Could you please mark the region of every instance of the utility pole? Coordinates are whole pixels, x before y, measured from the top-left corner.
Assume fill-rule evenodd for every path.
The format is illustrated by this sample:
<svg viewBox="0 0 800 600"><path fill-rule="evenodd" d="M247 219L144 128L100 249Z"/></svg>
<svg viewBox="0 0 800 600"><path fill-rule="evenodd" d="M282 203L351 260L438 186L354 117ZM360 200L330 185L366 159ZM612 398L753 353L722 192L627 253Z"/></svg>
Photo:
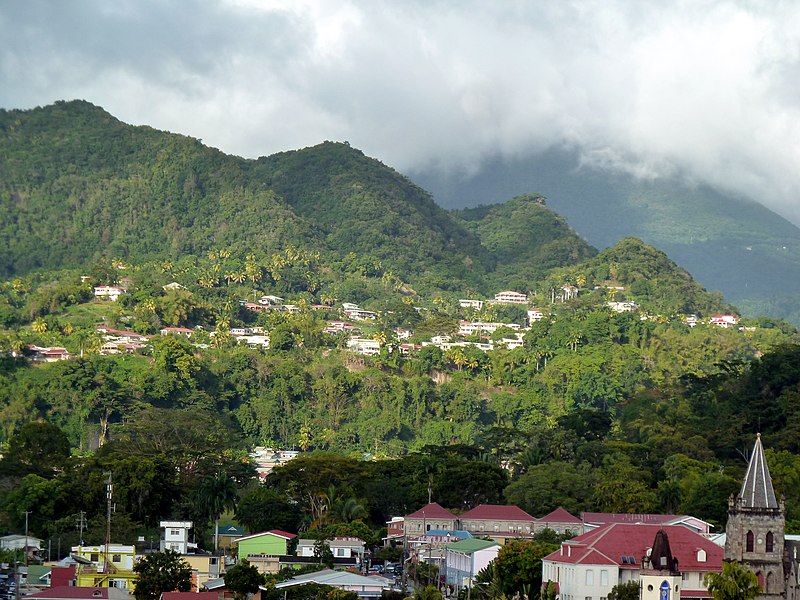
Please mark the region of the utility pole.
<svg viewBox="0 0 800 600"><path fill-rule="evenodd" d="M109 550L111 535L111 524L112 502L112 494L113 490L112 477L111 471L106 473L108 477L107 484L107 522L104 553L104 562L103 573L110 573L109 564Z"/></svg>
<svg viewBox="0 0 800 600"><path fill-rule="evenodd" d="M85 511L80 511L78 515L78 521L77 526L80 532L79 541L79 547L82 547L84 545L83 534L86 522L85 521Z"/></svg>
<svg viewBox="0 0 800 600"><path fill-rule="evenodd" d="M29 544L28 537L28 516L33 511L23 511L25 515L25 543L24 554L25 566L28 567L28 542Z"/></svg>

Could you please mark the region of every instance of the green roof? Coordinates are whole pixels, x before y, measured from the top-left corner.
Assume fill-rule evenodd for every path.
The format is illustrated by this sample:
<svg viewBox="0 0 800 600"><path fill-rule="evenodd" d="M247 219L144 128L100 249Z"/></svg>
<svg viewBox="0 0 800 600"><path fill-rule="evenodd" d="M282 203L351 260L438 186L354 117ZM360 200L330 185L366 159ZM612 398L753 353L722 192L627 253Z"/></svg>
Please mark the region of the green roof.
<svg viewBox="0 0 800 600"><path fill-rule="evenodd" d="M475 538L471 538L451 543L446 546L447 549L467 554L471 554L477 551L486 549L495 546L500 546L497 542Z"/></svg>

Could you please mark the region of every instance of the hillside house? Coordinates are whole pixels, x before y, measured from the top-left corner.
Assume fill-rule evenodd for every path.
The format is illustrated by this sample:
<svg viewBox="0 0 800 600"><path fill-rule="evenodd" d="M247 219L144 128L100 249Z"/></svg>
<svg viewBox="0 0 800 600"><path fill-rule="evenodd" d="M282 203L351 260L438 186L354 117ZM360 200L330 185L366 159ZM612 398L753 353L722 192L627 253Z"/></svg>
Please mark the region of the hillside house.
<svg viewBox="0 0 800 600"><path fill-rule="evenodd" d="M725 328L729 328L738 325L739 321L738 317L729 313L724 315L715 315L711 317L710 322L713 325L719 326Z"/></svg>
<svg viewBox="0 0 800 600"><path fill-rule="evenodd" d="M175 335L184 336L190 339L195 330L181 327L165 327L160 330L160 336Z"/></svg>
<svg viewBox="0 0 800 600"><path fill-rule="evenodd" d="M513 323L481 322L459 321L459 327L458 334L462 336L478 335L495 332L498 328L509 328L515 330L521 330L521 325Z"/></svg>
<svg viewBox="0 0 800 600"><path fill-rule="evenodd" d="M279 305L285 302L284 298L279 297L272 295L264 295L259 298L258 303L262 305L271 306Z"/></svg>
<svg viewBox="0 0 800 600"><path fill-rule="evenodd" d="M530 308L527 312L529 326L532 326L535 322L540 320L544 318L544 314L538 309L534 308Z"/></svg>
<svg viewBox="0 0 800 600"><path fill-rule="evenodd" d="M581 535L588 530L583 521L570 513L563 508L559 507L543 517L536 519L533 528L535 534L548 529L560 534Z"/></svg>
<svg viewBox="0 0 800 600"><path fill-rule="evenodd" d="M639 306L636 302L630 301L607 301L607 306L614 312L620 313L631 312L638 310Z"/></svg>
<svg viewBox="0 0 800 600"><path fill-rule="evenodd" d="M525 304L529 301L527 295L514 291L501 291L494 295L494 302L501 304Z"/></svg>
<svg viewBox="0 0 800 600"><path fill-rule="evenodd" d="M473 309L478 311L482 310L484 302L480 300L470 299L459 299L459 304L460 308L466 308Z"/></svg>
<svg viewBox="0 0 800 600"><path fill-rule="evenodd" d="M347 348L350 350L359 354L370 356L375 356L379 354L381 346L377 340L362 338L352 338L347 341Z"/></svg>
<svg viewBox="0 0 800 600"><path fill-rule="evenodd" d="M117 301L121 295L127 294L128 290L124 287L103 285L94 287L94 296L97 298L106 299L112 301Z"/></svg>
<svg viewBox="0 0 800 600"><path fill-rule="evenodd" d="M40 347L32 344L27 346L31 354L31 360L34 362L40 362L49 363L72 358L72 354L64 348L60 347Z"/></svg>

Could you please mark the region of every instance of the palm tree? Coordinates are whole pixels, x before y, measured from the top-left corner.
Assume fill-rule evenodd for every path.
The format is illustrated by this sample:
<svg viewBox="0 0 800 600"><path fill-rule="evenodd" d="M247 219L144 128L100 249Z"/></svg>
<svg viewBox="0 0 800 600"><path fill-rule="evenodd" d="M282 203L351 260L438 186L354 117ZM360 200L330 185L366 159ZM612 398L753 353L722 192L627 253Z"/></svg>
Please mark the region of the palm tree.
<svg viewBox="0 0 800 600"><path fill-rule="evenodd" d="M197 505L200 510L214 519L215 525L214 546L216 555L218 548L219 519L221 514L227 510L235 510L238 498L238 494L234 481L223 473L216 476L207 476L201 483L196 494Z"/></svg>
<svg viewBox="0 0 800 600"><path fill-rule="evenodd" d="M753 600L761 592L757 576L736 562L723 562L722 573L709 572L705 576L704 582L714 600Z"/></svg>
<svg viewBox="0 0 800 600"><path fill-rule="evenodd" d="M41 334L47 332L48 326L46 322L42 317L38 317L32 324L32 328L34 332Z"/></svg>

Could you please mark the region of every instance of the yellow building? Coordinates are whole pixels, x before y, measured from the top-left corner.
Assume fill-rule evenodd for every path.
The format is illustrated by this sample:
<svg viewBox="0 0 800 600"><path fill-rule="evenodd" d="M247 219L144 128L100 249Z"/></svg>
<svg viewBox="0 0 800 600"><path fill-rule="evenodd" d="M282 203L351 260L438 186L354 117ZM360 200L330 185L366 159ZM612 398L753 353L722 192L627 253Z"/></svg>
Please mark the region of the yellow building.
<svg viewBox="0 0 800 600"><path fill-rule="evenodd" d="M78 546L72 547L72 554L78 563L76 571L77 585L81 587L112 587L132 591L137 576L133 571L135 560L135 546L109 544L107 549L106 545L92 546Z"/></svg>

